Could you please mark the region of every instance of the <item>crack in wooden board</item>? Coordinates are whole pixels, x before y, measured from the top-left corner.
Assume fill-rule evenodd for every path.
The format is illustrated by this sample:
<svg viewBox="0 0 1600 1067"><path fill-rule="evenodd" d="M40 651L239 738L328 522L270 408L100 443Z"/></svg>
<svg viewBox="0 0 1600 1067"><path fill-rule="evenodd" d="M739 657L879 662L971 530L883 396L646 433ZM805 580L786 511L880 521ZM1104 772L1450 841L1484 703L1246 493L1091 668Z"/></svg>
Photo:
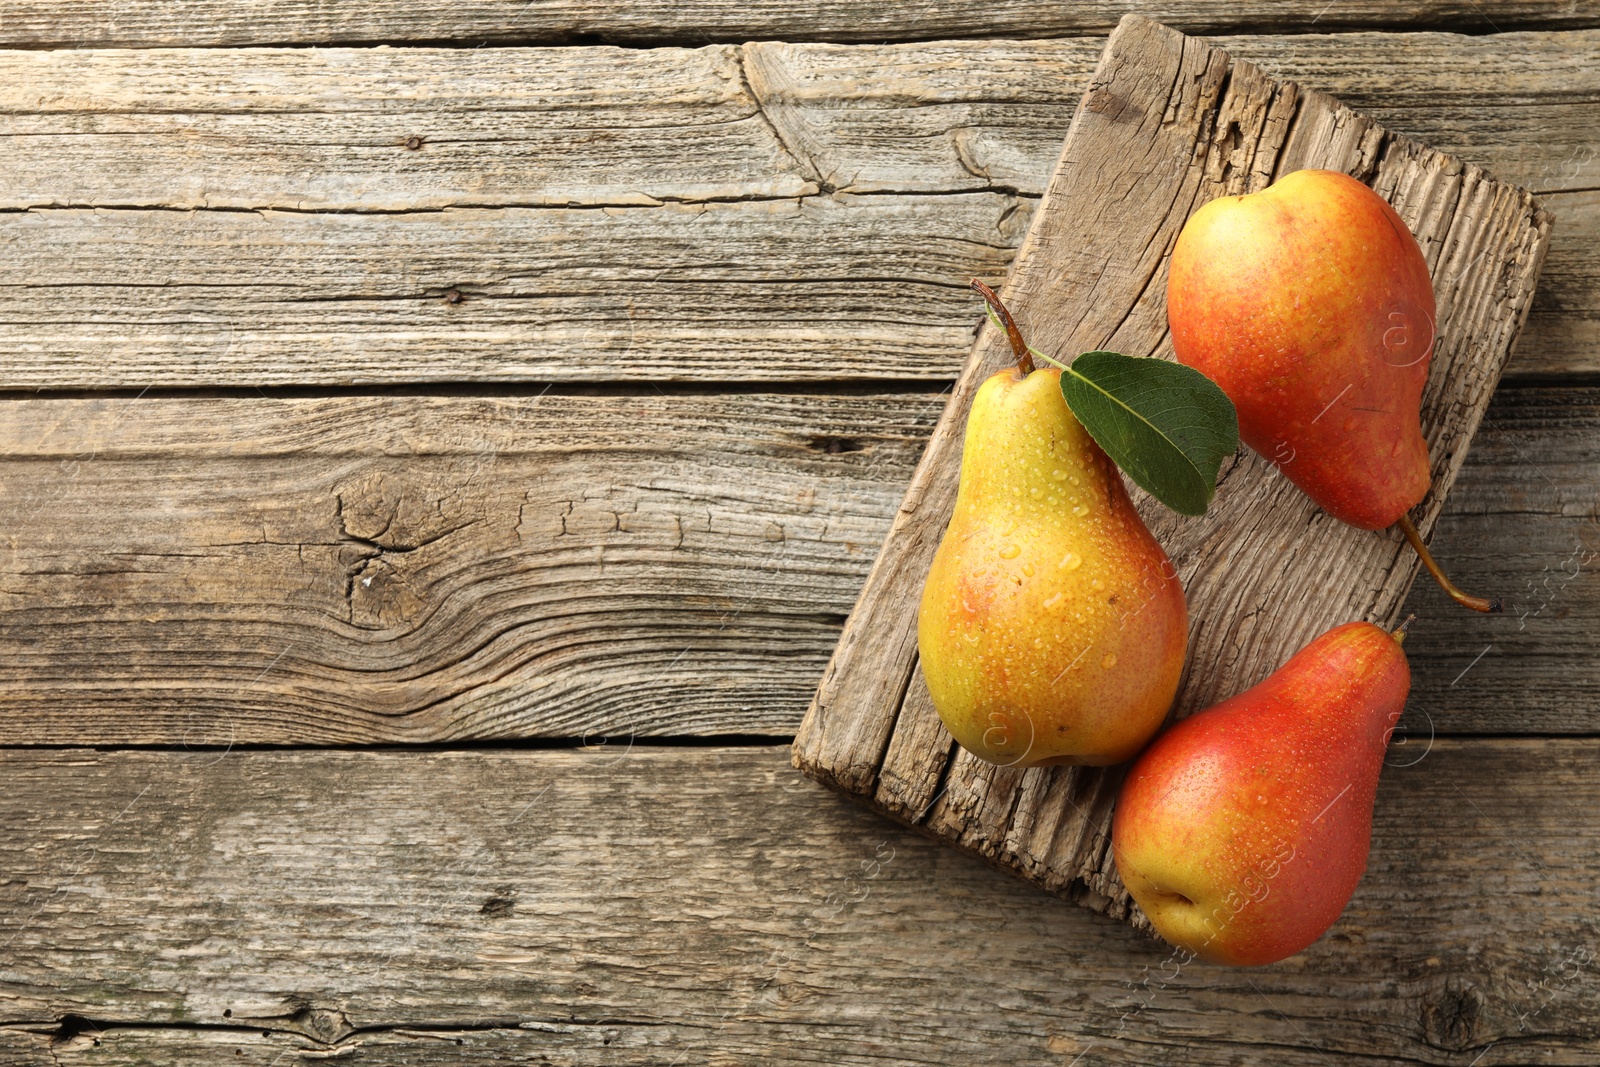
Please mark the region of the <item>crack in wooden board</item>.
<svg viewBox="0 0 1600 1067"><path fill-rule="evenodd" d="M1480 169L1385 130L1329 96L1271 79L1250 64L1140 16L1127 16L1111 37L1073 119L1062 154L1003 291L1035 345L1060 359L1096 348L1172 358L1165 318L1166 259L1188 215L1215 197L1251 192L1298 168L1349 172L1385 196L1414 231L1432 272L1438 307L1435 353L1423 401L1423 428L1431 450L1434 489L1412 516L1425 536L1431 531L1524 321L1553 221L1527 191L1493 180ZM1149 927L1120 882L1107 844L1120 768L996 768L957 747L937 719L916 662L915 619L922 583L953 506L966 413L980 382L1010 361L1002 336L984 325L794 742L794 762L803 772L882 812L1107 915ZM1180 717L1254 684L1320 632L1353 618L1393 625L1420 565L1398 537L1346 527L1325 514L1259 456L1244 449L1222 474L1212 510L1200 519L1175 515L1135 490L1135 503L1179 570L1191 609L1188 658L1174 711Z"/></svg>

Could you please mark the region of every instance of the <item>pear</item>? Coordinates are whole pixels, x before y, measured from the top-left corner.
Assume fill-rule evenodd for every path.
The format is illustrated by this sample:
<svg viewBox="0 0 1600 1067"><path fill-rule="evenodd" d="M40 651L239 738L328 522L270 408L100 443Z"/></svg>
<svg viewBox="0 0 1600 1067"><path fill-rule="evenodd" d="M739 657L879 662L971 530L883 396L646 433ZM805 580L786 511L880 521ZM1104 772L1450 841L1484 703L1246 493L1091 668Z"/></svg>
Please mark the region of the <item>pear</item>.
<svg viewBox="0 0 1600 1067"><path fill-rule="evenodd" d="M1180 232L1170 259L1167 310L1175 358L1212 378L1236 405L1241 437L1333 517L1369 531L1398 525L1446 593L1464 606L1484 612L1500 611L1498 600L1467 596L1449 583L1432 559L1407 514L1430 490L1430 450L1421 430L1420 405L1436 337L1436 306L1427 264L1413 234L1388 202L1363 183L1341 172L1300 169L1256 193L1218 198L1197 210Z"/></svg>
<svg viewBox="0 0 1600 1067"><path fill-rule="evenodd" d="M994 763L1011 766L1119 763L1133 757L1165 720L1180 680L1186 647L1187 609L1175 569L1136 512L1114 464L1076 420L1063 399L1058 369L1036 369L1015 325L991 292L983 290L1005 320L1019 364L990 376L977 390L968 416L956 505L925 582L917 623L921 665L932 701L947 729L967 751Z"/></svg>
<svg viewBox="0 0 1600 1067"><path fill-rule="evenodd" d="M1350 623L1322 634L1257 686L1173 725L1142 754L1125 779L1113 819L1113 852L1124 883L1161 936L1182 949L1216 962L1259 966L1289 957L1315 942L1339 917L1366 868L1376 787L1390 735L1404 708L1411 677L1402 646L1404 626L1393 635L1370 623Z"/></svg>
<svg viewBox="0 0 1600 1067"><path fill-rule="evenodd" d="M1425 497L1430 483L1429 451L1420 427L1420 401L1430 365L1436 309L1428 269L1414 236L1389 204L1369 187L1343 173L1301 169L1257 193L1213 199L1187 221L1173 250L1168 285L1168 313L1176 357L1214 379L1235 403L1242 437L1335 518L1372 531L1390 526Z"/></svg>

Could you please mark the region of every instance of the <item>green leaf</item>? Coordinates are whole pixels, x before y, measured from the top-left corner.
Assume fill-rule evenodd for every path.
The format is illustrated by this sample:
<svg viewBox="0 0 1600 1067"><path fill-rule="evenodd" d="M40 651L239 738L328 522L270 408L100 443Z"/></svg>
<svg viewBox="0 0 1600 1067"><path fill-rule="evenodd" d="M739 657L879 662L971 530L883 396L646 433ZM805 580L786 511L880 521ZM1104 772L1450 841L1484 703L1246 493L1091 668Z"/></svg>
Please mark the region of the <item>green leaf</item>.
<svg viewBox="0 0 1600 1067"><path fill-rule="evenodd" d="M1212 499L1220 463L1238 449L1237 417L1233 404L1215 383L1193 368L1153 357L1131 357L1112 352L1096 351L1082 354L1062 372L1061 386L1066 402L1083 426L1117 465L1136 483L1168 507L1183 514L1202 515Z"/></svg>

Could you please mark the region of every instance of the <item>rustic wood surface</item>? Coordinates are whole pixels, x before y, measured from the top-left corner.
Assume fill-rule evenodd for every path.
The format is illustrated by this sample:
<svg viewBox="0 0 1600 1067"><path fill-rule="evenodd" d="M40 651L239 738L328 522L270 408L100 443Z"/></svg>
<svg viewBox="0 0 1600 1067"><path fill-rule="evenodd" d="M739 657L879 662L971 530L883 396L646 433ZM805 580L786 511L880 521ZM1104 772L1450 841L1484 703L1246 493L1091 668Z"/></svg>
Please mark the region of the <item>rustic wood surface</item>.
<svg viewBox="0 0 1600 1067"><path fill-rule="evenodd" d="M0 2L0 46L36 48L132 46L384 43L414 44L446 41L468 46L505 42L520 45L604 42L659 45L768 38L873 41L967 37L1040 37L1106 32L1130 9L1193 33L1222 33L1243 28L1271 32L1382 27L1446 27L1481 34L1531 28L1575 28L1600 26L1600 7L1591 0L1510 0L1481 4L1473 0L1245 0L1171 0L1158 4L1036 0L995 0L980 6L913 0L878 0L869 4L723 0L581 3L576 0L479 0L432 7L382 0L364 4L330 5L308 0L257 0L244 9L221 0L78 0L66 8L48 8L18 0Z"/></svg>
<svg viewBox="0 0 1600 1067"><path fill-rule="evenodd" d="M0 2L0 780L0 1064L291 1062L333 1057L403 1062L997 1064L1595 1063L1595 736L1600 730L1600 504L1600 36L1593 2L1183 2L1143 9L1185 29L1233 33L1221 46L1540 194L1559 222L1528 329L1434 534L1461 581L1508 596L1504 618L1469 620L1426 586L1413 590L1415 694L1382 787L1371 872L1335 932L1304 955L1261 973L1170 967L1160 946L832 796L786 767L786 748L971 341L979 315L964 280L1005 276L1104 39L1127 6L1002 0L981 9L944 4L425 4Z"/></svg>
<svg viewBox="0 0 1600 1067"><path fill-rule="evenodd" d="M1065 361L1090 349L1171 356L1165 314L1166 257L1190 213L1217 196L1259 191L1281 174L1310 166L1352 173L1384 195L1415 234L1433 277L1438 331L1422 405L1422 426L1432 457L1432 490L1412 517L1425 536L1433 529L1525 316L1547 243L1550 220L1525 191L1487 180L1478 169L1394 135L1328 97L1269 79L1258 68L1149 20L1129 18L1113 34L1070 128L1059 162L1003 293L1042 352ZM1015 360L1000 330L983 329L927 448L794 742L795 765L822 782L1105 913L1146 923L1119 880L1108 848L1112 804L1121 769L997 767L958 747L937 728L924 684L917 683L916 616L922 585L954 504L968 407L981 382ZM1320 633L1355 618L1395 626L1419 560L1406 544L1332 520L1259 455L1243 450L1219 477L1217 498L1203 518L1181 517L1137 492L1134 501L1177 569L1188 602L1190 647L1172 713L1180 718L1254 685Z"/></svg>
<svg viewBox="0 0 1600 1067"><path fill-rule="evenodd" d="M0 527L10 535L0 554L0 740L20 744L41 736L151 743L447 741L467 737L791 733L944 399L941 394L660 396L418 397L254 400L139 399L0 401Z"/></svg>
<svg viewBox="0 0 1600 1067"><path fill-rule="evenodd" d="M13 1027L0 1042L0 1063L300 1062L299 1051L406 1062L902 1064L1197 1064L1362 1062L1378 1064L1591 1064L1600 1053L1600 980L1593 965L1600 773L1593 740L1438 741L1422 760L1386 770L1377 801L1372 865L1331 933L1295 959L1251 972L1198 963L1176 969L1160 943L1037 891L842 801L792 773L781 747L393 754L386 752L9 752L3 756L0 1004Z"/></svg>
<svg viewBox="0 0 1600 1067"><path fill-rule="evenodd" d="M1000 282L1020 241L1103 41L1085 40L860 46L773 43L688 49L0 51L0 107L18 151L0 154L0 244L21 284L0 287L0 361L9 389L477 381L953 379L975 327L968 277ZM1600 31L1465 36L1429 33L1228 38L1218 43L1274 73L1340 94L1381 122L1537 192L1560 222L1513 375L1541 376L1600 369Z"/></svg>
<svg viewBox="0 0 1600 1067"><path fill-rule="evenodd" d="M0 406L0 745L50 739L115 744L329 744L457 741L469 738L793 734L947 397L943 394L659 396L635 396L3 399ZM1599 389L1518 388L1497 395L1439 523L1435 543L1462 583L1505 596L1506 614L1486 619L1462 611L1420 582L1406 602L1421 617L1406 648L1417 673L1411 720L1450 733L1593 733L1600 686L1593 635L1600 630Z"/></svg>

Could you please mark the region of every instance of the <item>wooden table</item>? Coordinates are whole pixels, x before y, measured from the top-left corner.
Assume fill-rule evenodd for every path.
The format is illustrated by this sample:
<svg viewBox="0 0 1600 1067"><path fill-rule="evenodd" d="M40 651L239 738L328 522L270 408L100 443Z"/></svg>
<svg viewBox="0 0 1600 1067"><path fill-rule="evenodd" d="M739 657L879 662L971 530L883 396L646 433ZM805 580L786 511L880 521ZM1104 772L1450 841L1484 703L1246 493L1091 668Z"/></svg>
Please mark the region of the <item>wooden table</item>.
<svg viewBox="0 0 1600 1067"><path fill-rule="evenodd" d="M89 0L62 8L0 0L0 801L0 1064L290 1062L336 1057L411 1064L1596 1064L1600 1048L1600 6L1592 1L1200 0L1139 8L1538 192L1557 222L1535 309L1434 539L1461 585L1506 596L1504 617L1471 617L1422 584L1412 593L1414 696L1380 791L1369 874L1335 929L1301 956L1256 972L1170 964L1162 946L852 806L791 770L787 746L981 317L964 281L1004 276L1106 32L1127 5L992 0L989 5L475 0L455 7Z"/></svg>

